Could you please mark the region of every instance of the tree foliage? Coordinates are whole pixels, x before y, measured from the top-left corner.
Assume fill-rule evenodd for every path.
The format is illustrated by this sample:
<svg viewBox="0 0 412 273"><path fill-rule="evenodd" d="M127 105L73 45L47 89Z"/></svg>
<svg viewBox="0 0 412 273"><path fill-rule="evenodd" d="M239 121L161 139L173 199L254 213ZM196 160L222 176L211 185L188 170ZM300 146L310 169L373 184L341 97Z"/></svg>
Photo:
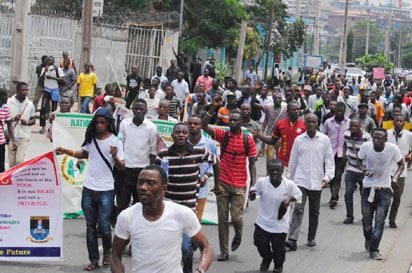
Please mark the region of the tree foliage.
<svg viewBox="0 0 412 273"><path fill-rule="evenodd" d="M412 42L409 42L403 45L403 49L402 62L404 67L410 69L412 69Z"/></svg>
<svg viewBox="0 0 412 273"><path fill-rule="evenodd" d="M389 73L393 70L394 65L390 60L381 53L378 53L374 55L368 54L360 58L356 59L356 62L368 72L371 72L374 67L383 67L385 68L385 72Z"/></svg>
<svg viewBox="0 0 412 273"><path fill-rule="evenodd" d="M353 59L359 58L365 55L367 26L368 22L367 20L361 20L356 22L353 28L353 47L352 51ZM375 22L371 21L369 24L369 41L368 54L376 54L378 51L380 45L384 39L383 33L379 27Z"/></svg>

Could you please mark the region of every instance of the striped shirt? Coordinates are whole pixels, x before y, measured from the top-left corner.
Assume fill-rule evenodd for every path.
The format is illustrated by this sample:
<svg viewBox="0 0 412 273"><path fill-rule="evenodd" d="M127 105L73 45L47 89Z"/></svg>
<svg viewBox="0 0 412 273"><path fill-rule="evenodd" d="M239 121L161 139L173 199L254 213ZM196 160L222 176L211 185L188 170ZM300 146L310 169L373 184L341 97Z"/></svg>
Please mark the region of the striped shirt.
<svg viewBox="0 0 412 273"><path fill-rule="evenodd" d="M351 133L348 129L344 134L344 145L346 145L347 151L346 149L346 154L348 158L347 164L347 168L346 169L354 172L361 173L363 172L360 169L357 165L358 155L358 153L362 144L371 140L371 138L370 134L366 132L362 132L362 135L359 137L353 137L352 138Z"/></svg>
<svg viewBox="0 0 412 273"><path fill-rule="evenodd" d="M6 142L5 134L4 131L7 130L7 122L12 120L10 119L12 119L9 106L7 104L3 104L0 108L0 120L1 124L0 129L0 145L5 144Z"/></svg>
<svg viewBox="0 0 412 273"><path fill-rule="evenodd" d="M220 171L220 181L234 187L242 188L246 188L247 174L247 170L246 157L253 158L257 156L256 147L255 143L252 136L248 135L249 151L248 155L245 154L245 149L243 139L243 134L242 132L236 135L229 131L229 140L226 147L224 154L221 154ZM214 128L214 139L219 142L222 147L225 133L225 130L218 128Z"/></svg>
<svg viewBox="0 0 412 273"><path fill-rule="evenodd" d="M173 117L178 119L177 114L178 111L182 106L179 100L176 96L174 96L170 99L165 97L166 100L170 101L169 111L168 115Z"/></svg>
<svg viewBox="0 0 412 273"><path fill-rule="evenodd" d="M206 147L192 147L194 146L188 142L188 148L186 154L181 158L177 153L175 145L173 145L166 149L161 150L155 160L155 164L161 165L161 159L166 158L168 159L169 163L167 188L165 197L175 202L188 207L195 211L197 206L197 199L199 187L200 167L201 163L206 162L214 164L216 163L216 158Z"/></svg>

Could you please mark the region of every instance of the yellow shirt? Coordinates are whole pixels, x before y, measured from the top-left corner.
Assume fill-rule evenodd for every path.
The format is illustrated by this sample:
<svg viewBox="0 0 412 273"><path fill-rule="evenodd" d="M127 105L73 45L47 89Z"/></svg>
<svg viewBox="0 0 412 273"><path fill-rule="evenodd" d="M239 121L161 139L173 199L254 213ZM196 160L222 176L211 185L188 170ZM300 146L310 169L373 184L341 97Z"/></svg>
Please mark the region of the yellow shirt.
<svg viewBox="0 0 412 273"><path fill-rule="evenodd" d="M389 120L387 121L383 121L382 124L382 128L387 129L385 130L393 129L394 127L393 120ZM409 122L405 122L404 126L404 130L410 131L411 127L411 124Z"/></svg>
<svg viewBox="0 0 412 273"><path fill-rule="evenodd" d="M95 73L90 73L88 74L82 73L78 76L77 81L78 85L79 83L79 93L80 97L93 97L94 95L94 87L96 83L96 77Z"/></svg>

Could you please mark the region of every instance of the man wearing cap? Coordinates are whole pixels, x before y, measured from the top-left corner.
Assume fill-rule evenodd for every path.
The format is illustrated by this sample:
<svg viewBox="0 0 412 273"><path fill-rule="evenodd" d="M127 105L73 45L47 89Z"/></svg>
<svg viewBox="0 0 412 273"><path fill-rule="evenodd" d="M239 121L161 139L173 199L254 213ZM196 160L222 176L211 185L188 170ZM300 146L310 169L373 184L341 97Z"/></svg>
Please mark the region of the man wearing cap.
<svg viewBox="0 0 412 273"><path fill-rule="evenodd" d="M225 107L221 107L218 111L217 120L217 125L226 126L230 125L229 124L229 116L231 112L236 111L240 111L237 106L237 100L236 93L232 92L228 92L226 95L226 101L227 99L226 105Z"/></svg>

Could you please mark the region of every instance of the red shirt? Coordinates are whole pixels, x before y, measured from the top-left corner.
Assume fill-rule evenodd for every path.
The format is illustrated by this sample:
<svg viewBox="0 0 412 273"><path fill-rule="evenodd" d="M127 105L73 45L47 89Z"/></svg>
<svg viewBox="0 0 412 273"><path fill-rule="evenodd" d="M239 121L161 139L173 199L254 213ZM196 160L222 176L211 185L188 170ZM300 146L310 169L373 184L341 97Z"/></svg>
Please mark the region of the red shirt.
<svg viewBox="0 0 412 273"><path fill-rule="evenodd" d="M288 165L291 151L295 138L306 131L306 127L303 121L299 119L295 123L291 123L288 118L284 118L278 122L276 126L273 131L273 136L276 138L281 138L281 144L278 153L278 159L281 160L285 167L289 166Z"/></svg>
<svg viewBox="0 0 412 273"><path fill-rule="evenodd" d="M236 135L230 132L229 133L229 140L225 152L221 157L220 168L220 181L234 187L242 188L246 187L247 176L246 161L246 157L252 158L257 156L256 146L252 136L248 135L249 150L249 154L247 156L245 153L243 138L243 132ZM225 130L218 128L214 128L214 139L219 142L220 145L222 145L225 133ZM235 150L237 155L234 158Z"/></svg>
<svg viewBox="0 0 412 273"><path fill-rule="evenodd" d="M96 97L95 98L93 104L92 113L94 113L98 108L103 106L104 104L104 95L100 95Z"/></svg>

